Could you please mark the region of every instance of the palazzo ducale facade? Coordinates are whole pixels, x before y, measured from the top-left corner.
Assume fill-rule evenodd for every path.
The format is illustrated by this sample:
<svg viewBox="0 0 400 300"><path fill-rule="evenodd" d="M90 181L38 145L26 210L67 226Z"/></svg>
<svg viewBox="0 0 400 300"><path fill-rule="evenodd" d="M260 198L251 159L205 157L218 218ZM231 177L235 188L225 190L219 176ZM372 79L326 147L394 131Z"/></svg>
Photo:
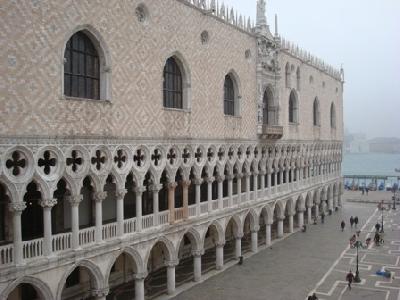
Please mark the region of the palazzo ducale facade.
<svg viewBox="0 0 400 300"><path fill-rule="evenodd" d="M212 270L222 271L245 253L254 253L302 227L321 215L340 209L342 189L341 170L343 130L343 94L344 74L279 35L276 19L275 32L271 33L266 17L266 2L257 0L257 21L253 22L215 1L184 0L76 1L49 0L16 2L7 0L1 6L0 115L0 299L20 300L43 299L149 299L176 293L176 287L201 280Z"/></svg>

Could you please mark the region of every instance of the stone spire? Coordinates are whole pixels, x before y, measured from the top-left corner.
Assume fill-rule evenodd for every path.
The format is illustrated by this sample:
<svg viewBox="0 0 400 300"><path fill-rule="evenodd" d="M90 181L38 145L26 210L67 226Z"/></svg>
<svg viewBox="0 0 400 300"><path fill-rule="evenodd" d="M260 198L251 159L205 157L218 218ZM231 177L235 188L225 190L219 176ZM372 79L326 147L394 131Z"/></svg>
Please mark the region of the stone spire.
<svg viewBox="0 0 400 300"><path fill-rule="evenodd" d="M258 0L257 3L257 21L256 26L259 27L265 27L267 26L266 9L266 1L264 0Z"/></svg>

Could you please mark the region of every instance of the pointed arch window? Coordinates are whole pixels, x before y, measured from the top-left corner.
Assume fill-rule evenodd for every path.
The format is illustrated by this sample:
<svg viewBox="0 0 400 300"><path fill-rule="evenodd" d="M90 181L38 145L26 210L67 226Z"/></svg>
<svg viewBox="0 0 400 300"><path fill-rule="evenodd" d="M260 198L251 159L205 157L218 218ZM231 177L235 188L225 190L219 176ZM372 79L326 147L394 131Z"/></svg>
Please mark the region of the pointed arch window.
<svg viewBox="0 0 400 300"><path fill-rule="evenodd" d="M235 93L234 82L231 76L229 74L225 76L224 89L224 111L225 115L235 116Z"/></svg>
<svg viewBox="0 0 400 300"><path fill-rule="evenodd" d="M174 57L169 57L166 62L163 73L164 80L163 85L163 101L164 107L169 108L183 109L183 84L182 73L180 68L177 62Z"/></svg>
<svg viewBox="0 0 400 300"><path fill-rule="evenodd" d="M297 90L300 91L300 86L301 78L300 67L297 67L296 75L297 83Z"/></svg>
<svg viewBox="0 0 400 300"><path fill-rule="evenodd" d="M273 125L276 124L275 111L275 109L273 105L274 98L273 93L270 88L267 88L264 94L263 101L263 124L269 125Z"/></svg>
<svg viewBox="0 0 400 300"><path fill-rule="evenodd" d="M336 111L334 103L331 104L330 113L330 124L332 129L335 129L336 127Z"/></svg>
<svg viewBox="0 0 400 300"><path fill-rule="evenodd" d="M297 124L298 122L298 101L296 92L293 89L290 94L289 101L289 123Z"/></svg>
<svg viewBox="0 0 400 300"><path fill-rule="evenodd" d="M83 32L79 31L72 36L67 43L64 55L64 92L65 96L90 99L99 100L100 98L100 60L99 55L91 39Z"/></svg>
<svg viewBox="0 0 400 300"><path fill-rule="evenodd" d="M313 125L316 126L320 126L320 109L319 102L318 98L315 98L313 105Z"/></svg>
<svg viewBox="0 0 400 300"><path fill-rule="evenodd" d="M291 84L290 79L291 73L289 61L286 65L285 70L285 84L286 88L290 88Z"/></svg>

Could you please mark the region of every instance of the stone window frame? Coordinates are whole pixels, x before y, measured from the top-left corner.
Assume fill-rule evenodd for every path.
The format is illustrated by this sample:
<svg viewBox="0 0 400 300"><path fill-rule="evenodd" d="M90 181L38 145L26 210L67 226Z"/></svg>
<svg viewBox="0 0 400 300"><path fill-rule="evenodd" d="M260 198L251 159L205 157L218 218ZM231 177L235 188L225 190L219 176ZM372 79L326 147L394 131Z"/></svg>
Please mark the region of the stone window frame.
<svg viewBox="0 0 400 300"><path fill-rule="evenodd" d="M160 71L161 77L161 107L165 110L177 111L190 112L192 108L191 89L191 74L189 65L183 55L179 51L175 51L164 57L161 72ZM164 106L164 68L167 60L173 57L180 70L182 79L182 108L173 108Z"/></svg>
<svg viewBox="0 0 400 300"><path fill-rule="evenodd" d="M223 78L222 89L222 111L225 117L241 117L241 98L242 100L241 91L241 83L238 75L235 70L232 69L228 72L227 72ZM226 76L230 76L231 79L233 83L234 93L234 111L233 115L227 114L225 114L225 87L224 89L225 84L225 80Z"/></svg>
<svg viewBox="0 0 400 300"><path fill-rule="evenodd" d="M63 40L62 47L60 55L61 59L61 66L60 70L61 74L60 87L60 99L65 100L70 100L87 101L101 103L111 103L112 99L112 88L111 90L112 74L111 57L110 52L105 41L99 32L91 25L86 24L84 25L80 25L76 27L65 35ZM78 32L82 32L90 39L94 46L98 54L99 59L100 73L100 99L91 99L67 96L65 95L64 90L64 66L65 62L64 57L67 43L73 35Z"/></svg>
<svg viewBox="0 0 400 300"><path fill-rule="evenodd" d="M299 102L298 95L295 89L291 89L291 91L289 95L288 108L288 123L291 125L299 125ZM290 117L292 114L292 118ZM293 103L292 105L290 104ZM293 98L292 96L293 94ZM293 102L294 100L294 104Z"/></svg>

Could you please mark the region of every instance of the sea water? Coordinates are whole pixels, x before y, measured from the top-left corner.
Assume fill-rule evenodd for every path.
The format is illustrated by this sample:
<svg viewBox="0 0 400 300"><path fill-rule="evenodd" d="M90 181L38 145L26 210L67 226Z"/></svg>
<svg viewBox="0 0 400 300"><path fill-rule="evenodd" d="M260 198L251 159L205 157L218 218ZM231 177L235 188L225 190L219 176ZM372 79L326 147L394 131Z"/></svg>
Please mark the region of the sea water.
<svg viewBox="0 0 400 300"><path fill-rule="evenodd" d="M400 170L400 154L371 153L363 154L352 154L346 153L343 158L342 171L343 175L370 175L393 176L400 176L400 173L395 171L396 168Z"/></svg>

